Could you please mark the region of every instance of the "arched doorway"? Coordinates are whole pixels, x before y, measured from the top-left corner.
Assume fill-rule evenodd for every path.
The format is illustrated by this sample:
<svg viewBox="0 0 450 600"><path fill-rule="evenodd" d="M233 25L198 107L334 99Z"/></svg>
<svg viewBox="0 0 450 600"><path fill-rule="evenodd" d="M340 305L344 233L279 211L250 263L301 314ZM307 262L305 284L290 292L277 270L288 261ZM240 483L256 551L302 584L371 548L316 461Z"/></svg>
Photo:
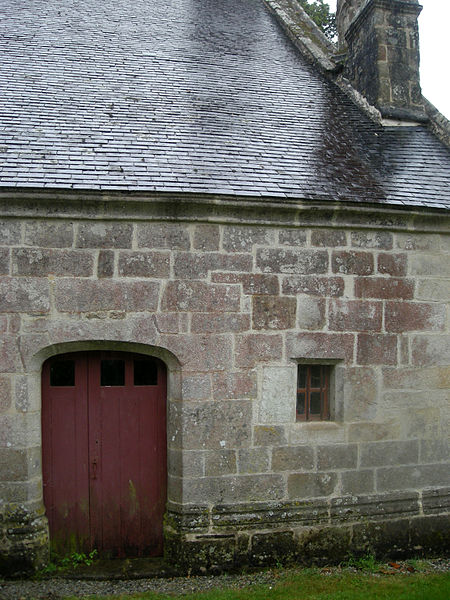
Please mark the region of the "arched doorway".
<svg viewBox="0 0 450 600"><path fill-rule="evenodd" d="M162 523L167 494L166 427L166 370L163 361L146 355L103 351L88 351L53 356L44 363L42 375L42 434L44 501L49 524L52 547L59 552L98 550L100 554L111 556L156 556L162 554Z"/></svg>

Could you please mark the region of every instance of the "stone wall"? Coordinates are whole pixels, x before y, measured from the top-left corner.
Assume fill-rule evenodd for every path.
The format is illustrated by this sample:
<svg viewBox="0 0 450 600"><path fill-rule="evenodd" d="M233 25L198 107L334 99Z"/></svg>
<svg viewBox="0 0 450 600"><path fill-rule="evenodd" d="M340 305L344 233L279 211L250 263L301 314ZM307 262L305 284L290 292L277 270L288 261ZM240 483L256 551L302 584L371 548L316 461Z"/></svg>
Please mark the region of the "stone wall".
<svg viewBox="0 0 450 600"><path fill-rule="evenodd" d="M285 557L309 560L340 559L348 550L411 553L411 548L442 551L446 541L433 528L441 529L447 505L450 356L449 311L450 240L444 214L337 206L264 205L232 212L225 201L210 202L196 221L189 215L193 207L176 205L177 215L156 217L144 208L110 207L109 218L101 217L108 204L103 200L88 213L67 204L55 215L51 203L22 202L22 218L3 217L0 227L0 322L1 336L0 413L1 508L3 516L2 545L6 550L5 564L36 565L46 558L47 536L42 504L40 452L40 369L46 357L71 350L105 348L138 351L163 357L169 368L169 480L166 553L177 563L204 565L248 561L261 564ZM319 361L333 366L332 420L327 422L297 422L295 416L296 362Z"/></svg>

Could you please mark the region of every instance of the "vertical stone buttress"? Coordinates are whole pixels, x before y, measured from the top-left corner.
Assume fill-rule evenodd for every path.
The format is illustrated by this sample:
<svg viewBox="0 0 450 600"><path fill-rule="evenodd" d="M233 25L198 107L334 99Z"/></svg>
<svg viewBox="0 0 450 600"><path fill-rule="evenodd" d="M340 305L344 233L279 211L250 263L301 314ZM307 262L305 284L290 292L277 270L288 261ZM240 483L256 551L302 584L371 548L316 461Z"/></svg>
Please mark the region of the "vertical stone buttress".
<svg viewBox="0 0 450 600"><path fill-rule="evenodd" d="M420 84L419 65L419 44L418 17L422 9L417 0L348 0L341 0L338 4L338 28L341 46L344 37L348 50L344 73L351 83L370 103L379 109L383 117L411 121L426 121Z"/></svg>

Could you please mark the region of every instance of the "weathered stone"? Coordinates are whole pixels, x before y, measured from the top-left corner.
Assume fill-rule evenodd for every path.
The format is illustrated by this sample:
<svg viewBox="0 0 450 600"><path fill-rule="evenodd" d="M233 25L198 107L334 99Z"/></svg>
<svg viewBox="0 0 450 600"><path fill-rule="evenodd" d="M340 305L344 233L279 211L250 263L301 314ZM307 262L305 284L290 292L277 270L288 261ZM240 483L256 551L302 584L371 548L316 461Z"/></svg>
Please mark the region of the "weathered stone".
<svg viewBox="0 0 450 600"><path fill-rule="evenodd" d="M416 284L416 300L423 300L442 301L447 302L450 296L450 282L446 279L425 279L421 280L418 280Z"/></svg>
<svg viewBox="0 0 450 600"><path fill-rule="evenodd" d="M437 389L446 389L450 388L450 367L441 366L443 367L413 368L385 368L382 370L384 387L390 389L396 389L400 390L409 388L416 390L420 389L424 390Z"/></svg>
<svg viewBox="0 0 450 600"><path fill-rule="evenodd" d="M419 551L421 555L425 556L436 555L440 556L448 554L450 534L449 520L447 515L432 515L411 520L409 536L411 548L415 549L415 552Z"/></svg>
<svg viewBox="0 0 450 600"><path fill-rule="evenodd" d="M290 329L295 327L296 315L296 309L297 303L296 298L273 296L253 296L252 301L252 320L253 328L257 330L275 330Z"/></svg>
<svg viewBox="0 0 450 600"><path fill-rule="evenodd" d="M175 312L173 313L159 313L154 315L155 319L155 323L157 330L161 333L178 333L181 331L180 322L180 313Z"/></svg>
<svg viewBox="0 0 450 600"><path fill-rule="evenodd" d="M16 245L20 244L21 238L21 225L20 221L12 220L0 220L0 245L8 246L12 245Z"/></svg>
<svg viewBox="0 0 450 600"><path fill-rule="evenodd" d="M11 381L10 377L6 376L0 376L0 413L8 411L8 410L11 405L12 394L11 385Z"/></svg>
<svg viewBox="0 0 450 600"><path fill-rule="evenodd" d="M175 223L147 223L137 225L137 237L138 247L145 248L167 248L173 250L189 250L190 246L190 238L189 231L187 226Z"/></svg>
<svg viewBox="0 0 450 600"><path fill-rule="evenodd" d="M304 294L318 296L322 296L339 297L343 295L344 291L344 280L340 277L315 277L311 276L297 277L294 276L290 277L284 277L283 280L282 290L284 294L290 295L297 294Z"/></svg>
<svg viewBox="0 0 450 600"><path fill-rule="evenodd" d="M211 396L211 386L210 375L205 373L197 374L192 374L192 375L184 373L182 381L182 396L183 400L198 400L209 399Z"/></svg>
<svg viewBox="0 0 450 600"><path fill-rule="evenodd" d="M247 334L236 336L235 353L235 365L244 368L252 367L261 362L265 362L273 360L279 360L282 355L282 336L278 334L269 335L267 334Z"/></svg>
<svg viewBox="0 0 450 600"><path fill-rule="evenodd" d="M407 256L404 254L391 254L379 253L377 260L377 267L378 273L392 276L397 277L405 276L407 271Z"/></svg>
<svg viewBox="0 0 450 600"><path fill-rule="evenodd" d="M363 298L388 299L412 299L414 294L414 281L409 279L379 278L374 277L372 278L355 278L355 296Z"/></svg>
<svg viewBox="0 0 450 600"><path fill-rule="evenodd" d="M286 344L287 354L290 358L333 359L344 359L351 362L353 355L354 336L350 334L324 333L288 333L286 336Z"/></svg>
<svg viewBox="0 0 450 600"><path fill-rule="evenodd" d="M296 367L293 365L289 367L264 367L261 398L258 419L259 423L267 423L274 424L295 422L296 373Z"/></svg>
<svg viewBox="0 0 450 600"><path fill-rule="evenodd" d="M279 242L281 245L294 246L306 246L307 242L307 232L303 229L281 229L279 232Z"/></svg>
<svg viewBox="0 0 450 600"><path fill-rule="evenodd" d="M231 503L265 501L275 500L285 495L285 487L283 478L279 475L265 474L259 474L257 475L242 475L222 477L211 477L199 479L186 480L184 488L184 492L183 496L186 503L202 503L206 497L213 503Z"/></svg>
<svg viewBox="0 0 450 600"><path fill-rule="evenodd" d="M337 483L337 477L336 473L322 473L318 474L314 473L296 473L288 476L288 495L289 499L302 499L306 498L328 496L334 493Z"/></svg>
<svg viewBox="0 0 450 600"><path fill-rule="evenodd" d="M248 398L255 398L257 393L256 376L255 371L246 371L238 372L220 372L212 374L213 396L215 400Z"/></svg>
<svg viewBox="0 0 450 600"><path fill-rule="evenodd" d="M200 335L194 334L181 336L165 334L161 336L160 342L162 346L170 350L179 360L186 370L197 371L209 371L230 369L232 360L232 347L231 340L228 336L214 335Z"/></svg>
<svg viewBox="0 0 450 600"><path fill-rule="evenodd" d="M0 248L0 275L9 275L10 271L10 252L8 248Z"/></svg>
<svg viewBox="0 0 450 600"><path fill-rule="evenodd" d="M306 446L287 446L274 448L272 452L272 469L274 472L287 471L293 471L297 472L308 471L313 471L315 464L313 448Z"/></svg>
<svg viewBox="0 0 450 600"><path fill-rule="evenodd" d="M138 252L119 252L118 271L120 276L131 277L142 277L165 278L169 277L170 267L170 255L165 252L147 252L142 251Z"/></svg>
<svg viewBox="0 0 450 600"><path fill-rule="evenodd" d="M444 305L421 303L404 302L400 303L396 302L386 302L385 307L385 331L392 332L419 331L419 330L432 331L441 331L445 328L446 320L446 309Z"/></svg>
<svg viewBox="0 0 450 600"><path fill-rule="evenodd" d="M325 230L316 230L312 231L311 238L311 244L314 246L325 247L329 247L346 246L347 244L346 232L344 231L324 229Z"/></svg>
<svg viewBox="0 0 450 600"><path fill-rule="evenodd" d="M422 234L418 233L413 234L407 233L396 233L397 243L397 247L407 251L419 251L428 250L433 251L439 249L439 235Z"/></svg>
<svg viewBox="0 0 450 600"><path fill-rule="evenodd" d="M65 248L72 247L73 241L73 223L37 221L36 220L31 223L25 223L25 235L24 239L25 245L34 246L38 246L44 248Z"/></svg>
<svg viewBox="0 0 450 600"><path fill-rule="evenodd" d="M344 381L344 395L345 399L344 412L344 417L347 422L368 420L376 416L377 408L378 389L376 373L373 368L367 367L345 368Z"/></svg>
<svg viewBox="0 0 450 600"><path fill-rule="evenodd" d="M392 490L419 489L426 487L433 487L446 486L450 485L450 475L448 465L437 463L439 464L419 465L383 468L379 468L376 475L377 483L377 490L382 491Z"/></svg>
<svg viewBox="0 0 450 600"><path fill-rule="evenodd" d="M31 407L31 400L29 391L28 380L27 376L16 376L15 381L15 407L17 412L26 412L32 409L38 410L40 407Z"/></svg>
<svg viewBox="0 0 450 600"><path fill-rule="evenodd" d="M259 227L246 227L233 226L229 227L224 227L223 236L223 247L226 252L251 252L254 244L265 245L273 245L274 241L274 235L273 231L267 228Z"/></svg>
<svg viewBox="0 0 450 600"><path fill-rule="evenodd" d="M215 271L219 270L228 271L251 271L253 264L253 257L249 254L233 254L229 255L217 253L199 253L195 254L182 252L175 255L174 266L174 273L176 278L183 279L202 279L206 277L210 271Z"/></svg>
<svg viewBox="0 0 450 600"><path fill-rule="evenodd" d="M363 275L370 275L373 273L374 263L373 255L367 252L347 251L334 251L332 254L332 267L333 273Z"/></svg>
<svg viewBox="0 0 450 600"><path fill-rule="evenodd" d="M406 441L376 442L361 445L360 452L360 461L361 467L374 467L392 465L413 464L417 464L418 460L418 453L419 447L418 440L410 440Z"/></svg>
<svg viewBox="0 0 450 600"><path fill-rule="evenodd" d="M259 426L254 426L254 441L256 446L273 446L286 444L287 439L286 436L285 428L281 426L269 425L263 425Z"/></svg>
<svg viewBox="0 0 450 600"><path fill-rule="evenodd" d="M203 282L197 281L169 281L166 286L162 301L162 306L163 310L175 311L180 310L184 311L203 312L235 312L240 310L240 296L238 287L230 285L209 285Z"/></svg>
<svg viewBox="0 0 450 600"><path fill-rule="evenodd" d="M391 233L387 232L381 232L365 231L363 232L352 232L351 237L351 242L353 247L366 248L371 248L389 250L393 248L393 237Z"/></svg>
<svg viewBox="0 0 450 600"><path fill-rule="evenodd" d="M310 421L306 422L298 421L289 429L289 443L293 445L302 445L307 444L311 446L317 446L317 444L325 444L342 443L346 441L345 433L345 429L342 424L329 421Z"/></svg>
<svg viewBox="0 0 450 600"><path fill-rule="evenodd" d="M279 291L279 286L278 277L274 275L251 274L239 273L211 273L211 281L214 283L219 283L242 284L244 295L262 294L278 295Z"/></svg>
<svg viewBox="0 0 450 600"><path fill-rule="evenodd" d="M64 312L86 312L103 310L142 311L155 311L158 305L159 287L158 282L136 281L88 280L62 279L56 282L55 299L57 310Z"/></svg>
<svg viewBox="0 0 450 600"><path fill-rule="evenodd" d="M399 437L400 426L393 423L367 422L362 422L360 423L351 423L348 427L348 438L349 442L388 440L394 438Z"/></svg>
<svg viewBox="0 0 450 600"><path fill-rule="evenodd" d="M343 471L341 474L341 491L343 495L369 494L374 492L375 488L375 470L366 470L360 469L353 471Z"/></svg>
<svg viewBox="0 0 450 600"><path fill-rule="evenodd" d="M191 326L191 333L233 333L246 331L250 329L250 316L247 314L240 314L228 313L222 314L200 313L195 313L192 315Z"/></svg>
<svg viewBox="0 0 450 600"><path fill-rule="evenodd" d="M434 408L433 405L438 406L439 402L433 403L435 392L427 394L427 400L431 403L429 408L416 409L415 411L405 410L401 415L404 434L405 438L439 439L442 435L442 426L445 430L445 421L444 416L439 408ZM448 394L444 392L437 400L448 405ZM399 401L404 403L407 398L411 399L412 394L402 394L403 398ZM416 406L419 406L417 399L417 393L415 399Z"/></svg>
<svg viewBox="0 0 450 600"><path fill-rule="evenodd" d="M297 327L300 329L306 329L315 330L322 329L325 325L325 312L326 304L325 299L321 299L308 297L298 297L297 302Z"/></svg>
<svg viewBox="0 0 450 600"><path fill-rule="evenodd" d="M103 250L99 252L97 272L97 277L99 278L112 277L114 273L114 252L110 250Z"/></svg>
<svg viewBox="0 0 450 600"><path fill-rule="evenodd" d="M268 450L266 447L258 447L254 448L238 449L238 472L245 474L264 473L269 471L270 463L270 458Z"/></svg>
<svg viewBox="0 0 450 600"><path fill-rule="evenodd" d="M49 283L47 279L40 279L36 278L30 279L22 279L5 277L0 282L0 310L7 312L47 313L50 307L49 296Z"/></svg>
<svg viewBox="0 0 450 600"><path fill-rule="evenodd" d="M450 261L448 260L448 256L435 254L425 254L422 253L418 254L410 255L410 274L418 276L433 277L437 278L442 277L450 277Z"/></svg>
<svg viewBox="0 0 450 600"><path fill-rule="evenodd" d="M412 338L412 364L419 366L435 365L438 366L440 365L445 366L450 364L450 335L429 336L427 335L417 335Z"/></svg>
<svg viewBox="0 0 450 600"><path fill-rule="evenodd" d="M168 470L171 475L178 477L200 477L204 476L204 465L205 461L204 456L204 451L197 451L195 450L185 451L177 449L168 449Z"/></svg>
<svg viewBox="0 0 450 600"><path fill-rule="evenodd" d="M328 446L319 446L317 450L318 454L318 467L319 471L341 469L354 469L357 467L358 449L356 444L335 444Z"/></svg>
<svg viewBox="0 0 450 600"><path fill-rule="evenodd" d="M356 301L331 300L329 304L329 329L339 331L372 331L377 332L381 331L382 321L382 304L379 302L370 302L355 300Z"/></svg>
<svg viewBox="0 0 450 600"><path fill-rule="evenodd" d="M193 245L195 249L206 251L215 251L219 250L220 240L220 228L218 225L210 224L200 224L195 226L194 231Z"/></svg>
<svg viewBox="0 0 450 600"><path fill-rule="evenodd" d="M230 400L232 401L208 402L185 402L173 407L174 413L173 418L177 425L173 432L172 443L174 447L178 447L178 443L182 444L183 449L188 450L241 448L250 446L251 434L251 420L252 408L250 400Z"/></svg>
<svg viewBox="0 0 450 600"><path fill-rule="evenodd" d="M13 251L12 258L12 270L14 274L21 275L27 275L37 277L44 277L50 274L61 276L88 277L93 274L93 266L94 262L92 254L83 251L75 250L64 250L56 249L52 250L42 249L18 249Z"/></svg>
<svg viewBox="0 0 450 600"><path fill-rule="evenodd" d="M444 461L448 461L450 452L448 439L445 438L441 439L424 439L420 440L420 463L432 463Z"/></svg>
<svg viewBox="0 0 450 600"><path fill-rule="evenodd" d="M394 335L380 334L358 334L357 349L357 363L363 365L369 365L378 364L393 365L397 364L397 337Z"/></svg>
<svg viewBox="0 0 450 600"><path fill-rule="evenodd" d="M39 447L16 450L12 448L0 448L0 471L5 482L24 481L39 476L41 469L41 463L40 459L41 451Z"/></svg>
<svg viewBox="0 0 450 600"><path fill-rule="evenodd" d="M131 248L133 225L125 223L113 223L96 222L92 223L81 223L78 228L78 233L76 241L76 246L80 248Z"/></svg>
<svg viewBox="0 0 450 600"><path fill-rule="evenodd" d="M445 487L434 490L424 490L422 493L422 505L424 514L443 513L443 514L448 513L450 506L450 489Z"/></svg>
<svg viewBox="0 0 450 600"><path fill-rule="evenodd" d="M20 370L21 362L18 347L18 340L16 335L4 334L0 337L0 366L1 372L9 373L13 373Z"/></svg>
<svg viewBox="0 0 450 600"><path fill-rule="evenodd" d="M236 458L236 454L235 450L221 449L223 450L213 450L206 452L205 459L205 474L207 477L212 476L228 475L236 473L237 469Z"/></svg>
<svg viewBox="0 0 450 600"><path fill-rule="evenodd" d="M282 532L278 532L258 534L254 534L251 539L250 563L260 566L278 563L285 563L293 560L297 550L297 545L294 539L294 535L292 531L286 531Z"/></svg>
<svg viewBox="0 0 450 600"><path fill-rule="evenodd" d="M327 272L328 268L328 252L324 250L301 250L279 249L265 249L258 249L256 263L258 268L265 273L276 273L309 274L323 274Z"/></svg>

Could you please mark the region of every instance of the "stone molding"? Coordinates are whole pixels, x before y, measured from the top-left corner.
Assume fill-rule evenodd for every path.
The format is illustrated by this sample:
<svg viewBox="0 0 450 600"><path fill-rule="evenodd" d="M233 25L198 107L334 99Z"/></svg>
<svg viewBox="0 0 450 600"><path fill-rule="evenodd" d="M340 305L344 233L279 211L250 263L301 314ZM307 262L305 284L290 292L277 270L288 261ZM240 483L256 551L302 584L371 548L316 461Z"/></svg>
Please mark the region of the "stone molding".
<svg viewBox="0 0 450 600"><path fill-rule="evenodd" d="M450 215L447 209L436 204L436 208L407 205L407 201L403 204L352 203L341 200L335 202L271 197L253 198L229 195L150 193L50 190L20 190L5 188L0 191L0 216L4 218L55 219L71 219L89 221L155 221L278 226L301 227L335 227L347 229L385 229L391 231L405 231L439 233L450 231Z"/></svg>

